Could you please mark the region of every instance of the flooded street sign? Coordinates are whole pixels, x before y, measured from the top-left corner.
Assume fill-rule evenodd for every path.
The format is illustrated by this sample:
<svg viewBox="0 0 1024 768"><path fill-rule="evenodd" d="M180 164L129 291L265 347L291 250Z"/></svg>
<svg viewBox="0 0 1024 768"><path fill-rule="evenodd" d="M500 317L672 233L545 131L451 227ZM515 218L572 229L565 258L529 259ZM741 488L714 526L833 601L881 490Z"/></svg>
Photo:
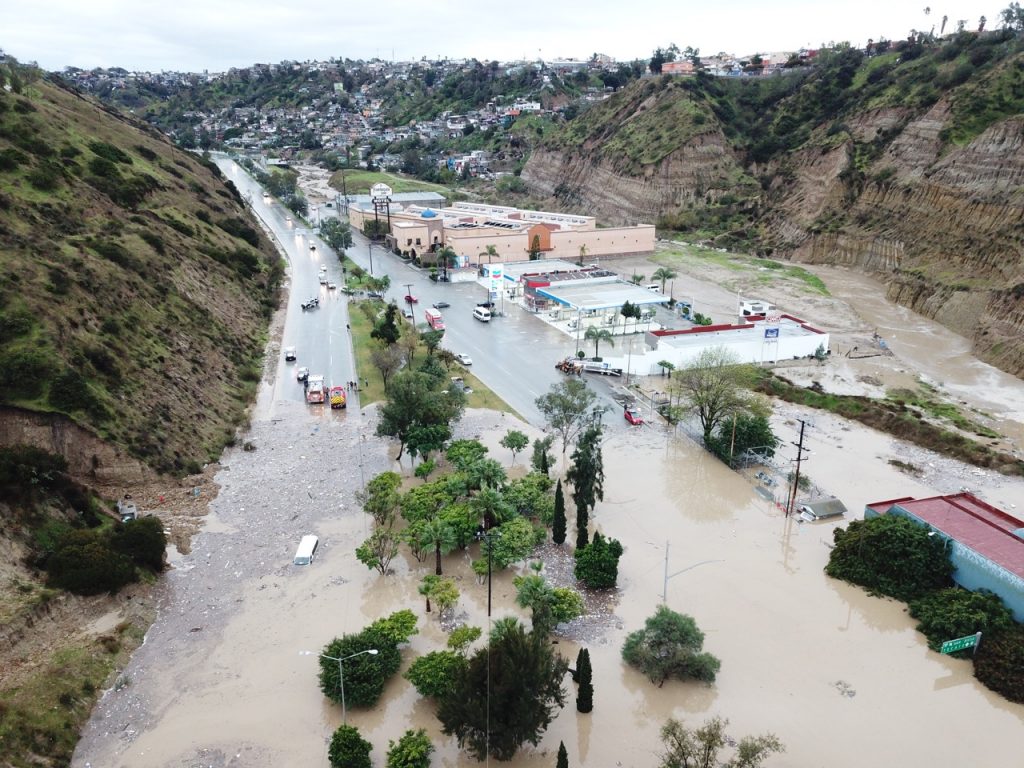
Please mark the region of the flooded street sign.
<svg viewBox="0 0 1024 768"><path fill-rule="evenodd" d="M940 648L940 653L947 654L974 647L975 648L980 644L981 632L978 633L948 641L943 642Z"/></svg>

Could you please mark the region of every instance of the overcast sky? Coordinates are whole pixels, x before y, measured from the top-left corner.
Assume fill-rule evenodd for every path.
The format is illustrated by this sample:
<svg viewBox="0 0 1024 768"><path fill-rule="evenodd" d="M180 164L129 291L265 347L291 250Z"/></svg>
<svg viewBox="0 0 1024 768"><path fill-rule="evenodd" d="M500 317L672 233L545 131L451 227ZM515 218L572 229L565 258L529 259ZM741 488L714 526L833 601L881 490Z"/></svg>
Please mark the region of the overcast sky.
<svg viewBox="0 0 1024 768"><path fill-rule="evenodd" d="M835 40L862 45L870 38L901 39L912 29L938 32L945 14L949 33L962 18L972 30L985 14L989 29L999 26L999 11L1010 3L987 0L785 0L592 0L586 4L554 0L517 0L501 3L485 0L380 0L356 3L343 0L0 0L0 48L23 61L34 61L47 70L120 66L130 70L222 71L229 68L287 60L365 59L376 57L400 60L446 57L509 60L527 58L586 58L596 51L623 60L648 57L660 45L694 46L704 55L724 51L740 55L813 47Z"/></svg>

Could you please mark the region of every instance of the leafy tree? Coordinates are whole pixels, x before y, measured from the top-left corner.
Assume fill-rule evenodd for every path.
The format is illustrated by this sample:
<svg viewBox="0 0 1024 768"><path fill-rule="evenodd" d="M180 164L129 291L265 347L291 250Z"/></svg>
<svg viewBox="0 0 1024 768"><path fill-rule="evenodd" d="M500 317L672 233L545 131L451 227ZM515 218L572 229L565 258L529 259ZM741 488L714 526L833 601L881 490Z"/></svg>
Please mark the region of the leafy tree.
<svg viewBox="0 0 1024 768"><path fill-rule="evenodd" d="M398 456L399 461L407 444L412 430L419 427L439 425L448 426L461 415L465 400L463 395L450 390L439 391L430 376L416 371L406 371L396 374L388 390L388 399L380 410L380 418L376 434L398 438L400 445Z"/></svg>
<svg viewBox="0 0 1024 768"><path fill-rule="evenodd" d="M605 342L614 347L614 338L610 331L606 329L593 326L588 326L584 334L585 341L593 341L595 345L595 351L594 356L596 359L599 355L599 343Z"/></svg>
<svg viewBox="0 0 1024 768"><path fill-rule="evenodd" d="M447 643L449 648L461 654L465 651L467 647L480 638L482 632L479 627L467 626L456 627L450 634Z"/></svg>
<svg viewBox="0 0 1024 768"><path fill-rule="evenodd" d="M661 737L665 750L661 756L660 768L758 768L771 754L785 752L784 746L774 734L742 738L736 746L736 755L725 763L719 762L718 753L724 746L735 744L726 737L725 729L729 721L714 717L698 729L689 729L677 720L670 718L661 729Z"/></svg>
<svg viewBox="0 0 1024 768"><path fill-rule="evenodd" d="M678 273L667 267L660 267L652 273L652 279L660 282L661 286L661 293L664 294L665 290L665 283L669 280L675 279Z"/></svg>
<svg viewBox="0 0 1024 768"><path fill-rule="evenodd" d="M485 458L475 462L464 470L465 481L468 489L473 490L486 488L501 489L504 485L507 478L507 474L503 466L497 460Z"/></svg>
<svg viewBox="0 0 1024 768"><path fill-rule="evenodd" d="M509 430L502 439L500 444L512 452L514 466L515 462L516 454L526 448L529 444L529 439L527 435L520 431L516 430Z"/></svg>
<svg viewBox="0 0 1024 768"><path fill-rule="evenodd" d="M340 253L353 246L353 238L349 224L334 218L323 219L320 225L320 235L331 248Z"/></svg>
<svg viewBox="0 0 1024 768"><path fill-rule="evenodd" d="M334 733L330 743L328 755L332 768L371 768L370 754L372 750L372 744L361 737L359 732L355 727L342 724Z"/></svg>
<svg viewBox="0 0 1024 768"><path fill-rule="evenodd" d="M731 465L749 449L759 448L763 454L769 457L774 456L778 440L772 430L767 413L759 410L751 412L734 412L733 419L722 421L717 433L707 445L708 449L725 462Z"/></svg>
<svg viewBox="0 0 1024 768"><path fill-rule="evenodd" d="M704 635L698 628L692 617L677 613L661 604L653 616L646 620L644 629L632 633L627 636L622 652L623 659L632 666L636 667L661 687L667 679L674 677L680 679L691 678L707 682L713 682L720 666L719 660L710 654L702 652Z"/></svg>
<svg viewBox="0 0 1024 768"><path fill-rule="evenodd" d="M588 713L593 710L593 693L592 670L589 652L587 648L582 648L578 653L576 664L576 680L579 686L576 700L577 712Z"/></svg>
<svg viewBox="0 0 1024 768"><path fill-rule="evenodd" d="M548 425L560 435L564 455L570 442L587 426L591 423L596 397L595 393L582 381L575 378L570 378L551 386L549 392L537 398L535 403Z"/></svg>
<svg viewBox="0 0 1024 768"><path fill-rule="evenodd" d="M365 512L371 515L378 526L390 526L393 521L401 500L398 490L402 482L400 474L391 471L378 474L367 484L365 490L357 492L356 497L358 502L362 505Z"/></svg>
<svg viewBox="0 0 1024 768"><path fill-rule="evenodd" d="M411 611L403 610L378 620L357 634L344 635L331 641L321 652L319 679L321 690L327 697L337 702L341 702L341 681L338 659L343 659L345 700L347 706L370 707L378 701L389 678L397 672L401 664L401 656L398 646L416 632L415 623L416 619ZM376 654L362 653L372 649L377 650Z"/></svg>
<svg viewBox="0 0 1024 768"><path fill-rule="evenodd" d="M565 694L561 682L568 668L567 662L555 653L545 637L538 634L527 634L519 622L503 622L500 634L492 634L488 648L480 649L469 661L467 668L455 677L453 693L441 701L438 713L445 735L455 735L460 745L466 747L476 759L483 760L488 754L498 760L510 760L524 741L536 745L553 718L556 709L564 706Z"/></svg>
<svg viewBox="0 0 1024 768"><path fill-rule="evenodd" d="M623 324L624 333L628 319L633 319L638 322L642 316L642 310L639 304L635 304L631 302L626 301L620 310L620 315L624 317ZM633 275L633 282L637 284L644 279L645 275Z"/></svg>
<svg viewBox="0 0 1024 768"><path fill-rule="evenodd" d="M372 570L376 569L383 575L387 574L392 559L398 554L399 542L398 535L389 527L378 527L373 532L356 550L357 559Z"/></svg>
<svg viewBox="0 0 1024 768"><path fill-rule="evenodd" d="M511 507L505 501L501 493L496 489L485 487L471 500L471 505L477 515L477 519L483 519L484 528L488 529L514 517Z"/></svg>
<svg viewBox="0 0 1024 768"><path fill-rule="evenodd" d="M565 510L564 495L562 489L561 479L559 479L556 488L555 495L554 518L552 529L552 541L556 544L560 545L564 543L566 535L566 528L567 522L565 514Z"/></svg>
<svg viewBox="0 0 1024 768"><path fill-rule="evenodd" d="M535 471L540 472L547 476L550 464L553 459L549 452L554 439L554 435L549 435L543 438L538 438L534 440L532 446L531 465Z"/></svg>
<svg viewBox="0 0 1024 768"><path fill-rule="evenodd" d="M72 530L61 536L55 550L49 557L46 564L49 584L81 595L93 595L105 592L114 593L135 579L135 571L131 559L113 550L106 535L102 531L84 530Z"/></svg>
<svg viewBox="0 0 1024 768"><path fill-rule="evenodd" d="M431 762L430 757L434 749L424 729L414 731L410 729L406 731L397 743L390 740L387 756L386 768L429 768Z"/></svg>
<svg viewBox="0 0 1024 768"><path fill-rule="evenodd" d="M572 494L577 514L577 548L586 547L588 539L588 525L589 513L599 500L603 500L603 483L604 477L602 452L600 439L602 435L601 427L592 423L582 435L571 458L573 462L566 475L567 480L574 485Z"/></svg>
<svg viewBox="0 0 1024 768"><path fill-rule="evenodd" d="M854 521L845 529L839 527L833 531L834 546L824 571L830 576L863 586L871 591L906 601L914 600L930 592L950 585L953 568L949 558L946 544L940 536L930 537L926 528L898 515L882 515L871 519Z"/></svg>
<svg viewBox="0 0 1024 768"><path fill-rule="evenodd" d="M543 539L544 531L535 530L529 521L523 518L515 518L504 523L497 528L498 535L493 535L483 543L483 553L486 555L490 548L493 566L500 570L506 568L513 563L526 559L533 550Z"/></svg>
<svg viewBox="0 0 1024 768"><path fill-rule="evenodd" d="M404 675L423 697L441 700L452 694L457 676L468 668L468 660L458 652L447 650L431 652L416 658Z"/></svg>
<svg viewBox="0 0 1024 768"><path fill-rule="evenodd" d="M569 768L568 757L564 742L560 741L559 747L556 760L556 768Z"/></svg>
<svg viewBox="0 0 1024 768"><path fill-rule="evenodd" d="M591 543L578 548L575 552L575 562L574 573L577 579L594 589L606 589L614 587L617 581L618 562L623 550L621 543L615 539L606 539L597 531Z"/></svg>
<svg viewBox="0 0 1024 768"><path fill-rule="evenodd" d="M386 308L384 317L377 321L371 333L371 337L381 342L387 346L393 345L397 342L401 335L398 325L398 308L394 303L390 303Z"/></svg>
<svg viewBox="0 0 1024 768"><path fill-rule="evenodd" d="M396 344L381 348L373 349L371 353L371 362L380 374L386 391L387 391L391 377L401 369L405 362L405 354Z"/></svg>
<svg viewBox="0 0 1024 768"><path fill-rule="evenodd" d="M114 551L128 557L137 565L158 572L163 570L165 553L167 544L163 521L157 516L146 516L115 526L111 534L111 546Z"/></svg>
<svg viewBox="0 0 1024 768"><path fill-rule="evenodd" d="M448 461L458 470L465 471L472 465L486 456L488 449L477 440L457 440L450 444L445 455Z"/></svg>
<svg viewBox="0 0 1024 768"><path fill-rule="evenodd" d="M980 632L987 636L992 632L1010 628L1015 623L1012 614L998 596L984 590L976 592L954 587L933 592L910 603L910 615L920 621L916 629L926 635L929 647L937 652L944 641Z"/></svg>
<svg viewBox="0 0 1024 768"><path fill-rule="evenodd" d="M454 503L460 496L462 491L457 484L453 482L453 476L446 476L434 481L414 487L401 496L400 506L401 510L401 516L410 523L429 520L440 515L445 508Z"/></svg>
<svg viewBox="0 0 1024 768"><path fill-rule="evenodd" d="M985 637L974 657L974 668L976 677L988 688L1015 702L1024 703L1024 624L1016 623L1010 628L999 630Z"/></svg>
<svg viewBox="0 0 1024 768"><path fill-rule="evenodd" d="M444 334L444 330L430 330L421 332L420 337L427 349L429 355L434 356L443 338Z"/></svg>
<svg viewBox="0 0 1024 768"><path fill-rule="evenodd" d="M459 599L459 593L454 581L434 574L430 574L423 577L419 592L427 597L427 611L430 611L430 600L434 599L438 606L439 618L449 614Z"/></svg>
<svg viewBox="0 0 1024 768"><path fill-rule="evenodd" d="M545 525L550 525L553 519L554 505L554 499L550 493L551 481L549 477L539 472L531 472L524 477L509 481L504 487L501 492L503 500L511 507L513 514L539 520Z"/></svg>
<svg viewBox="0 0 1024 768"><path fill-rule="evenodd" d="M691 363L682 369L675 379L675 388L683 397L687 410L696 413L701 424L705 444L710 443L714 431L721 422L735 413L741 411L746 401L742 390L753 383L756 371L752 366L740 364L734 354L723 347L706 349Z"/></svg>

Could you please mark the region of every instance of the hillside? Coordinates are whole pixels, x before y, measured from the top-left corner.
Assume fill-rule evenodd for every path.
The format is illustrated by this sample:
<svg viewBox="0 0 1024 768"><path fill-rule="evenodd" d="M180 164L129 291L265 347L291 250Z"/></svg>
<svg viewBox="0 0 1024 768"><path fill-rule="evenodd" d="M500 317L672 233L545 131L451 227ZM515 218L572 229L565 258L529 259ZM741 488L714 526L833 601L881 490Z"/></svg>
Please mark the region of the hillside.
<svg viewBox="0 0 1024 768"><path fill-rule="evenodd" d="M262 352L269 315L275 306L282 268L273 247L251 222L238 192L209 164L172 146L154 130L102 109L46 81L37 80L16 93L0 92L0 234L5 254L0 270L0 404L19 410L7 419L26 419L24 411L68 421L159 471L192 472L216 457L242 421L260 376Z"/></svg>
<svg viewBox="0 0 1024 768"><path fill-rule="evenodd" d="M924 39L866 52L845 48L822 52L816 65L771 78L741 79L664 76L642 80L582 114L549 137L529 161L521 175L533 194L547 197L551 205L595 214L610 222L656 221L661 228L722 245L805 262L843 264L878 274L887 284L889 297L971 338L979 356L1018 376L1024 375L1024 256L1020 223L1024 210L1024 42L1011 30L985 33L961 33L940 40Z"/></svg>

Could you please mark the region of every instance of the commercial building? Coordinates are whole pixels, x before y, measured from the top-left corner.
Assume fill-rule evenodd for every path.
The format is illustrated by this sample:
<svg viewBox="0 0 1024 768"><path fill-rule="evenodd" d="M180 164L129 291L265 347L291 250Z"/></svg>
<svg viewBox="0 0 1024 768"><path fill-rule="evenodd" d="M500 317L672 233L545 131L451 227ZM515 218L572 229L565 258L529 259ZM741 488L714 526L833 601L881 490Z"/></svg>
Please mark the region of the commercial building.
<svg viewBox="0 0 1024 768"><path fill-rule="evenodd" d="M1024 621L1024 522L966 492L958 494L919 499L907 497L868 504L865 510L865 520L885 514L902 516L931 529L950 543L950 557L955 569L953 576L955 582L969 591L985 589L999 596L1013 613L1017 621Z"/></svg>

